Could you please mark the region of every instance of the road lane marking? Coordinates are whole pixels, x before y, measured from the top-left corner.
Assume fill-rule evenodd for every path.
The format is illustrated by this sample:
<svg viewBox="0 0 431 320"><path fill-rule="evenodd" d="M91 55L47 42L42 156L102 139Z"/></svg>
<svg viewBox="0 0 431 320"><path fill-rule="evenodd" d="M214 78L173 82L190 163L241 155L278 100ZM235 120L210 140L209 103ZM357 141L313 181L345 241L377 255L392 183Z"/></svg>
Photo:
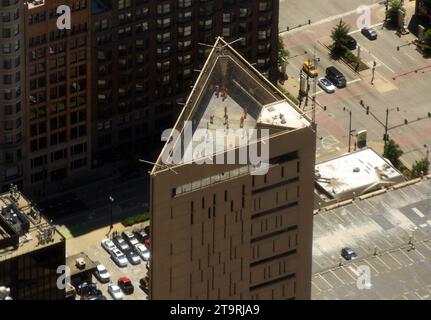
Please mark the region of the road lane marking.
<svg viewBox="0 0 431 320"><path fill-rule="evenodd" d="M425 216L420 210L415 207L414 208L413 206L412 211L417 214L420 218L424 218Z"/></svg>
<svg viewBox="0 0 431 320"><path fill-rule="evenodd" d="M278 34L282 34L286 33L291 34L304 29L304 28L317 26L323 24L339 20L348 16L355 14L359 15L357 11L357 9L353 10L326 18L310 24L306 24L296 28L289 31L282 31ZM375 3L366 7L370 9L372 9L380 6L380 3ZM384 23L379 23L375 25L374 26L382 25Z"/></svg>
<svg viewBox="0 0 431 320"><path fill-rule="evenodd" d="M392 57L398 64L402 64L402 62L398 59L393 56Z"/></svg>

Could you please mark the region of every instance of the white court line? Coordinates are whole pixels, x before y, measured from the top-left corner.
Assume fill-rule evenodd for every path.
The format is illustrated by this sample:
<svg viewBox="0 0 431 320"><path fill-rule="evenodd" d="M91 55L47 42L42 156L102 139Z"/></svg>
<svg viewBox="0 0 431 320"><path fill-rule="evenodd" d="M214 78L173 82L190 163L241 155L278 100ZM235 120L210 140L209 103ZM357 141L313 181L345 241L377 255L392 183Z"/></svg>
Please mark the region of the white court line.
<svg viewBox="0 0 431 320"><path fill-rule="evenodd" d="M412 211L417 214L420 218L424 218L425 216L420 210L415 207L411 209L413 210Z"/></svg>
<svg viewBox="0 0 431 320"><path fill-rule="evenodd" d="M427 220L427 222L431 227L431 220Z"/></svg>

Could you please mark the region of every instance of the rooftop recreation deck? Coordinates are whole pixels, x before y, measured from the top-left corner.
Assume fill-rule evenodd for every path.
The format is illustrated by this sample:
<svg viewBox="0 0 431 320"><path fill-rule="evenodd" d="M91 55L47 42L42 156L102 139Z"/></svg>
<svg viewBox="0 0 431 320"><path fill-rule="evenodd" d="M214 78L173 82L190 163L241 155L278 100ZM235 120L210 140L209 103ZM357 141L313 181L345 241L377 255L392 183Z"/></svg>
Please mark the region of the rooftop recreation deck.
<svg viewBox="0 0 431 320"><path fill-rule="evenodd" d="M191 124L192 132L192 139L179 139L174 143L174 147L169 150L165 147L161 154L161 158L166 159L165 152L172 152L172 149L181 148L184 142L183 155L193 147L191 143L202 141L206 138L208 142L217 133L226 135L236 133L240 129L249 129L276 128L280 130L292 130L312 125L310 119L283 94L221 38L218 38L207 60L177 121L175 128L182 138L187 127L185 123ZM234 144L222 144L225 151L238 147L239 137ZM160 163L156 166L156 170L162 169L164 165ZM214 150L218 150L219 143L217 141ZM196 159L200 155L196 154L192 159ZM277 114L273 115L274 110Z"/></svg>

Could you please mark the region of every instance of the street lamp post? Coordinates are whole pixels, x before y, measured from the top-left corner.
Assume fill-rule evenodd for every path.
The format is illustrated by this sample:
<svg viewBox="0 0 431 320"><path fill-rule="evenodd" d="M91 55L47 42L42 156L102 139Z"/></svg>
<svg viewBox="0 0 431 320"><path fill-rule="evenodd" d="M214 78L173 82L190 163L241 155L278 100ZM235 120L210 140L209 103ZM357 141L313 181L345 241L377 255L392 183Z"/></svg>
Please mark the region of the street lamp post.
<svg viewBox="0 0 431 320"><path fill-rule="evenodd" d="M113 205L115 200L114 199L112 196L109 196L110 206L110 230L114 229L113 228Z"/></svg>
<svg viewBox="0 0 431 320"><path fill-rule="evenodd" d="M343 107L343 111L345 111L349 113L349 127L348 136L349 134L348 141L348 151L350 154L351 150L351 143L352 133L356 130L352 130L352 112L351 110L346 108L347 107Z"/></svg>

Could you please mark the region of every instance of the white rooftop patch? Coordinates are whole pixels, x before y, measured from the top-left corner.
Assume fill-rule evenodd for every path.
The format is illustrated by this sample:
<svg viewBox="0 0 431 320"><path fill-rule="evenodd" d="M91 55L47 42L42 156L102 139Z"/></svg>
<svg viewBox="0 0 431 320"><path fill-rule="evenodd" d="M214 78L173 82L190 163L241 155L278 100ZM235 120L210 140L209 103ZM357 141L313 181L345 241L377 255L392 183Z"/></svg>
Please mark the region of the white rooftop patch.
<svg viewBox="0 0 431 320"><path fill-rule="evenodd" d="M383 158L372 149L367 149L344 155L338 158L321 163L316 165L315 169L316 183L319 188L332 198L339 200L344 200L393 184L404 181L403 176L391 165L389 161Z"/></svg>
<svg viewBox="0 0 431 320"><path fill-rule="evenodd" d="M262 110L257 121L258 126L259 125L274 126L289 129L297 129L305 127L309 125L309 121L286 101L283 101L279 101L263 106Z"/></svg>

